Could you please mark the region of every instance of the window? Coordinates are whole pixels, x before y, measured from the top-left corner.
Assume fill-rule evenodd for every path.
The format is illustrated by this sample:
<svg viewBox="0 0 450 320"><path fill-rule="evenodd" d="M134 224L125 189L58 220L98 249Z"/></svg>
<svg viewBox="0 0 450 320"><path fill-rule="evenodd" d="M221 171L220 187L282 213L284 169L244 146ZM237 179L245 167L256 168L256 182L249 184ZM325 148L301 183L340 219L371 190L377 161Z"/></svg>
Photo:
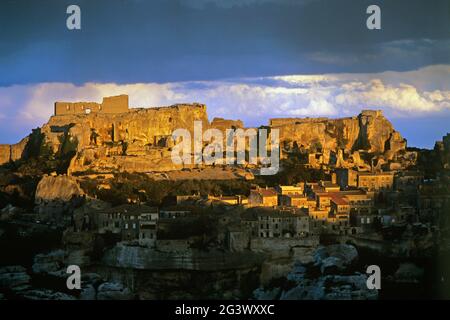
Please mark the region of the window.
<svg viewBox="0 0 450 320"><path fill-rule="evenodd" d="M136 223L133 223L132 225L133 229L136 229Z"/></svg>
<svg viewBox="0 0 450 320"><path fill-rule="evenodd" d="M125 229L128 229L128 223L125 224Z"/></svg>

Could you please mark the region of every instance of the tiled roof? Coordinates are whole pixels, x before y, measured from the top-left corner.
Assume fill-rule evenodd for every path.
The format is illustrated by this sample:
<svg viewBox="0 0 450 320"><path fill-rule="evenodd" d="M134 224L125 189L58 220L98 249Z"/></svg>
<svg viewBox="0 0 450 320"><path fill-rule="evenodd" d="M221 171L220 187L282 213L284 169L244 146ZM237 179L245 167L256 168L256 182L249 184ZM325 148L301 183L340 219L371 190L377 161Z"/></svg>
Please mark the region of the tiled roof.
<svg viewBox="0 0 450 320"><path fill-rule="evenodd" d="M348 205L348 201L344 198L339 196L332 196L331 199L331 201L338 205Z"/></svg>
<svg viewBox="0 0 450 320"><path fill-rule="evenodd" d="M159 208L155 207L150 207L145 205L141 205L135 204L134 205L130 204L125 204L123 205L122 205L111 208L104 210L101 211L104 213L112 213L131 214L152 213L157 213Z"/></svg>
<svg viewBox="0 0 450 320"><path fill-rule="evenodd" d="M258 193L263 197L270 197L277 196L278 194L275 189L271 188L263 189L265 188L261 188L256 190L254 190Z"/></svg>

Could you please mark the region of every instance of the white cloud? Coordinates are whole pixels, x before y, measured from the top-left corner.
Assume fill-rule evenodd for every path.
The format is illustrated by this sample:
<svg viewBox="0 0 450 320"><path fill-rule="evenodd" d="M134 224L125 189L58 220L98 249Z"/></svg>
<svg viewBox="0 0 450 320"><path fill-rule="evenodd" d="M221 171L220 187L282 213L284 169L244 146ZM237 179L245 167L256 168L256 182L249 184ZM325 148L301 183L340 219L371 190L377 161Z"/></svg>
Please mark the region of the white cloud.
<svg viewBox="0 0 450 320"><path fill-rule="evenodd" d="M110 83L87 83L79 86L69 83L46 83L0 87L0 125L4 127L13 126L32 128L44 124L53 112L54 101L101 101L102 97L121 94L129 94L131 107L152 107L184 102L199 102L207 104L210 118L215 116L242 120L246 123L255 124L255 119L260 124L265 124L269 118L278 117L337 116L358 114L362 109L383 109L389 117L413 116L417 117L435 115L450 108L450 65L436 65L409 72L387 72L371 74L344 74L298 75L216 81L181 82L161 84L153 83L120 84Z"/></svg>

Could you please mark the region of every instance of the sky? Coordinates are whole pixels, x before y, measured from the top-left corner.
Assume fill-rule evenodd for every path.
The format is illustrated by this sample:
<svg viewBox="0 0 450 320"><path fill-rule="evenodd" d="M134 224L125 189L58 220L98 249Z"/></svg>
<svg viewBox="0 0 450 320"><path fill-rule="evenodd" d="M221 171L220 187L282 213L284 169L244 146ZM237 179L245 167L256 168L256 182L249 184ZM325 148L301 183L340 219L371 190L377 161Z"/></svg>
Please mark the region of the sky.
<svg viewBox="0 0 450 320"><path fill-rule="evenodd" d="M100 101L103 96L126 93L130 95L130 105L136 107L152 107L184 102L198 102L207 104L209 117L240 119L248 126L267 124L268 119L276 117L303 117L326 116L334 118L355 115L365 109L381 109L412 146L432 148L450 129L450 0L371 0L172 0L168 1L118 0L42 0L38 1L2 0L0 4L0 143L15 143L46 121L53 111L53 103L58 100L79 101ZM76 3L81 9L81 30L68 30L66 26L66 7ZM381 9L381 30L370 30L366 27L367 7L376 3Z"/></svg>

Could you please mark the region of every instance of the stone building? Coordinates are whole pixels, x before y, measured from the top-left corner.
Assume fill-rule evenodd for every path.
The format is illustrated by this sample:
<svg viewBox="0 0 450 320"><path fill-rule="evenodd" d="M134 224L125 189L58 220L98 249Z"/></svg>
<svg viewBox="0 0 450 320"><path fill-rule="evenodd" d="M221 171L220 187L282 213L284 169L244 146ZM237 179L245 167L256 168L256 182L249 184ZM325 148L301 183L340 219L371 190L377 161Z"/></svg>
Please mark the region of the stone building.
<svg viewBox="0 0 450 320"><path fill-rule="evenodd" d="M298 184L296 185L280 185L275 188L277 192L281 195L303 195L304 191L304 187L302 184Z"/></svg>
<svg viewBox="0 0 450 320"><path fill-rule="evenodd" d="M240 195L226 196L222 196L224 195L218 196L208 195L208 200L215 200L219 201L232 205L243 205L248 204L248 200L247 197Z"/></svg>
<svg viewBox="0 0 450 320"><path fill-rule="evenodd" d="M307 207L307 199L304 195L304 187L301 183L300 184L291 186L287 185L280 185L275 187L275 190L279 193L278 200L278 204L282 206L305 207Z"/></svg>
<svg viewBox="0 0 450 320"><path fill-rule="evenodd" d="M424 177L423 173L416 171L401 171L396 174L394 179L394 183L395 189L396 190L404 192L417 192L417 191L419 187L422 183L424 179Z"/></svg>
<svg viewBox="0 0 450 320"><path fill-rule="evenodd" d="M192 211L190 209L174 206L176 207L172 207L162 208L159 212L159 219L173 219L189 217L192 215Z"/></svg>
<svg viewBox="0 0 450 320"><path fill-rule="evenodd" d="M248 200L248 204L252 206L263 206L270 207L277 206L278 204L278 194L274 188L263 188L257 187L257 188L250 191L250 194Z"/></svg>
<svg viewBox="0 0 450 320"><path fill-rule="evenodd" d="M307 208L308 206L308 199L306 196L302 195L284 195L280 197L280 205L301 208Z"/></svg>
<svg viewBox="0 0 450 320"><path fill-rule="evenodd" d="M390 190L393 188L394 180L394 176L393 172L358 172L358 188L362 188L366 189L370 191L381 190Z"/></svg>
<svg viewBox="0 0 450 320"><path fill-rule="evenodd" d="M135 205L127 204L99 211L97 215L97 220L98 232L101 233L111 232L116 234L120 234L122 240L124 241L139 240L140 243L145 244L152 244L156 240L157 222L159 217L158 208L154 207L150 207L143 205Z"/></svg>
<svg viewBox="0 0 450 320"><path fill-rule="evenodd" d="M88 102L55 102L54 111L55 116L65 115L69 115L97 113L105 113L109 114L118 113L124 113L129 111L128 95L120 95L118 96L108 97L104 97L102 103Z"/></svg>
<svg viewBox="0 0 450 320"><path fill-rule="evenodd" d="M350 169L342 168L340 168L335 170L334 174L336 177L336 183L343 189L350 186L351 187L356 187L357 185L357 180L358 172L354 170Z"/></svg>
<svg viewBox="0 0 450 320"><path fill-rule="evenodd" d="M340 195L336 196L333 196L330 201L331 211L340 219L344 219L348 220L350 212L350 205L348 201L344 196Z"/></svg>
<svg viewBox="0 0 450 320"><path fill-rule="evenodd" d="M309 217L303 210L290 210L277 209L273 210L265 210L257 213L257 226L258 230L257 233L258 237L266 238L291 237L303 237L308 236L310 232L309 221Z"/></svg>

